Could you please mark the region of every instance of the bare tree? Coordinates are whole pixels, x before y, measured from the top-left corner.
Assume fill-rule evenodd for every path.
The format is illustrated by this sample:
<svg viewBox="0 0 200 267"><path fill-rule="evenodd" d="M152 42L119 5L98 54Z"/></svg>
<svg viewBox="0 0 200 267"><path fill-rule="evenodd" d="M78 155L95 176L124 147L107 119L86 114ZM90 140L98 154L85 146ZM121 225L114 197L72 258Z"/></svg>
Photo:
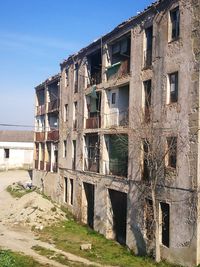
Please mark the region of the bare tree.
<svg viewBox="0 0 200 267"><path fill-rule="evenodd" d="M176 161L177 154L182 152L187 143L187 137L182 135L181 123L178 117L177 118L173 128L165 128L165 122L166 118L165 109L161 110L158 120L153 112L157 109L151 105L150 101L151 97L147 95L144 109L138 110L134 110L135 114L137 114L137 118L135 121L134 127L128 127L128 135L131 136L131 144L129 140L129 160L135 160L137 159L138 163L134 165L134 173L129 178L133 180L141 193L140 195L142 200L146 201L145 217L146 233L147 239L150 239L153 244L153 252L156 262L159 262L161 258L160 253L160 223L166 223L164 221L160 222L159 213L159 201L161 201L160 189L164 190L167 182L172 177L176 177L178 171ZM116 127L116 134L119 138L115 145L122 151L126 151L128 146L127 138L119 133Z"/></svg>

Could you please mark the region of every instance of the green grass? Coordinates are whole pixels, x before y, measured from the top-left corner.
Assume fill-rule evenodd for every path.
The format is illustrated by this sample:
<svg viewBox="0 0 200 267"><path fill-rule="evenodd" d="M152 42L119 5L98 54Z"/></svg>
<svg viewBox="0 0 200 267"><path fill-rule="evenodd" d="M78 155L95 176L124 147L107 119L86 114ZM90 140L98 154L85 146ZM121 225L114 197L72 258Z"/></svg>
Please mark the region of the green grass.
<svg viewBox="0 0 200 267"><path fill-rule="evenodd" d="M10 185L6 188L7 192L8 192L10 193L12 197L16 198L20 198L25 195L33 191L34 190L29 189L25 190L26 189L16 188L12 188L12 186Z"/></svg>
<svg viewBox="0 0 200 267"><path fill-rule="evenodd" d="M126 267L169 267L176 266L163 262L157 264L151 259L147 257L139 257L135 256L126 248L120 245L116 242L111 240L107 240L104 236L97 233L86 226L79 224L71 218L67 221L61 222L56 225L44 228L42 231L38 232L39 238L44 241L48 242L51 240L56 246L58 248L64 251L70 252L74 254L88 259L89 260L103 264L113 265L117 266ZM92 249L87 251L80 250L80 245L86 243L92 243Z"/></svg>
<svg viewBox="0 0 200 267"><path fill-rule="evenodd" d="M32 249L33 249L39 254L53 260L58 262L69 267L84 267L89 266L82 263L71 261L64 255L59 253L54 252L53 250L47 249L43 247L37 245L32 247ZM90 266L92 267L91 264Z"/></svg>
<svg viewBox="0 0 200 267"><path fill-rule="evenodd" d="M0 266L3 267L46 267L50 265L42 265L35 261L35 260L28 256L23 255L19 253L12 252L8 250L1 250L0 248Z"/></svg>

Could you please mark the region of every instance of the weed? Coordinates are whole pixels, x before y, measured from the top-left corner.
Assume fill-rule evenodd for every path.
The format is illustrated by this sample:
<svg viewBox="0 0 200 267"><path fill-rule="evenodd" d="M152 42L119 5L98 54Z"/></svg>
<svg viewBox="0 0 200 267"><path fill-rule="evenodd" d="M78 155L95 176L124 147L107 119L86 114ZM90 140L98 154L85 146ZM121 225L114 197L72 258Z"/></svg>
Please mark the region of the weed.
<svg viewBox="0 0 200 267"><path fill-rule="evenodd" d="M17 188L13 188L10 184L6 189L6 191L10 193L12 197L16 198L20 198L26 194L32 192L32 190L30 189L24 190L26 189L19 188L15 187Z"/></svg>
<svg viewBox="0 0 200 267"><path fill-rule="evenodd" d="M3 267L20 267L43 267L46 265L42 265L35 261L35 260L28 256L22 255L24 254L12 252L8 250L4 250L0 249L0 266Z"/></svg>

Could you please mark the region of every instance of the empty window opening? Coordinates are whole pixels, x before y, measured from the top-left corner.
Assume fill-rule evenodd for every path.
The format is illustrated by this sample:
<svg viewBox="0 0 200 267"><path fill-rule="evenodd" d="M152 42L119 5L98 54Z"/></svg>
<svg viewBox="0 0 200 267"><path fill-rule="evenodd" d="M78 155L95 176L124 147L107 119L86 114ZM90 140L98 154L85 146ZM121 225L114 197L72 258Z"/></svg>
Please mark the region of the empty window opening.
<svg viewBox="0 0 200 267"><path fill-rule="evenodd" d="M64 107L64 122L67 122L68 120L68 104L65 104Z"/></svg>
<svg viewBox="0 0 200 267"><path fill-rule="evenodd" d="M125 193L109 189L109 194L111 206L112 214L111 222L112 220L112 226L114 237L120 244L126 244L126 234L127 214L127 194Z"/></svg>
<svg viewBox="0 0 200 267"><path fill-rule="evenodd" d="M167 140L167 166L169 167L176 168L177 158L177 137L168 137Z"/></svg>
<svg viewBox="0 0 200 267"><path fill-rule="evenodd" d="M4 158L8 159L10 156L10 150L8 149L4 149Z"/></svg>
<svg viewBox="0 0 200 267"><path fill-rule="evenodd" d="M69 79L69 68L66 68L65 71L65 86L68 86L69 82L68 83Z"/></svg>
<svg viewBox="0 0 200 267"><path fill-rule="evenodd" d="M85 137L85 145L86 143L85 149L85 153L84 170L86 171L99 172L99 163L100 153L99 140L99 136L96 134L87 134Z"/></svg>
<svg viewBox="0 0 200 267"><path fill-rule="evenodd" d="M111 100L111 104L115 104L116 102L116 93L112 93Z"/></svg>
<svg viewBox="0 0 200 267"><path fill-rule="evenodd" d="M106 71L107 79L108 80L114 79L118 79L122 78L126 76L130 73L130 63L131 43L131 37L132 36L128 35L112 43L109 47L109 56L110 66L108 66Z"/></svg>
<svg viewBox="0 0 200 267"><path fill-rule="evenodd" d="M53 168L53 172L57 172L58 168L58 145L56 142L53 147L54 153L54 161Z"/></svg>
<svg viewBox="0 0 200 267"><path fill-rule="evenodd" d="M151 153L150 149L150 145L148 141L149 140L143 140L143 169L142 176L143 180L149 181L150 177L149 167L150 165L150 153Z"/></svg>
<svg viewBox="0 0 200 267"><path fill-rule="evenodd" d="M176 73L169 74L169 103L174 103L178 101L178 72L174 72Z"/></svg>
<svg viewBox="0 0 200 267"><path fill-rule="evenodd" d="M88 57L89 64L90 70L89 69L90 73L89 77L90 79L90 85L96 85L101 83L102 79L102 60L101 49L100 49L93 54L89 56Z"/></svg>
<svg viewBox="0 0 200 267"><path fill-rule="evenodd" d="M130 37L128 36L118 41L112 45L112 65L116 63L123 62L121 61L129 60L130 58L130 43L131 45Z"/></svg>
<svg viewBox="0 0 200 267"><path fill-rule="evenodd" d="M160 204L161 212L162 225L161 232L161 238L162 244L166 246L167 247L169 247L170 241L170 208L169 204L161 202Z"/></svg>
<svg viewBox="0 0 200 267"><path fill-rule="evenodd" d="M107 152L108 154L108 161L105 161L106 174L115 175L120 176L127 177L128 171L128 136L124 134L120 134L122 135L107 135L105 136Z"/></svg>
<svg viewBox="0 0 200 267"><path fill-rule="evenodd" d="M73 115L73 129L76 130L77 128L77 106L78 106L77 102L78 101L74 102Z"/></svg>
<svg viewBox="0 0 200 267"><path fill-rule="evenodd" d="M64 180L65 184L64 185L65 190L64 193L64 200L67 204L68 200L68 178L65 177Z"/></svg>
<svg viewBox="0 0 200 267"><path fill-rule="evenodd" d="M48 104L48 112L54 112L58 110L59 104L59 86L58 81L56 81L49 85L48 86L47 96L48 96L47 100Z"/></svg>
<svg viewBox="0 0 200 267"><path fill-rule="evenodd" d="M88 118L86 120L86 127L87 129L91 129L100 128L101 123L100 125L101 120L100 119L101 101L101 94L95 90L93 89L90 94L89 93L86 97L86 101L88 114L87 113Z"/></svg>
<svg viewBox="0 0 200 267"><path fill-rule="evenodd" d="M152 52L153 36L153 28L152 26L146 29L145 30L145 43L144 60L144 67L150 67L152 64Z"/></svg>
<svg viewBox="0 0 200 267"><path fill-rule="evenodd" d="M79 66L77 62L74 66L74 93L77 93L78 91L78 80Z"/></svg>
<svg viewBox="0 0 200 267"><path fill-rule="evenodd" d="M45 89L41 89L36 91L37 102L37 106L41 106L44 105L45 101Z"/></svg>
<svg viewBox="0 0 200 267"><path fill-rule="evenodd" d="M152 240L154 239L154 218L153 207L152 200L148 199L146 199L145 202L145 219L144 217L145 221L145 234L147 239Z"/></svg>
<svg viewBox="0 0 200 267"><path fill-rule="evenodd" d="M47 130L52 131L58 130L58 123L59 119L58 118L58 114L54 113L49 113L48 116L48 121L49 129Z"/></svg>
<svg viewBox="0 0 200 267"><path fill-rule="evenodd" d="M144 103L145 107L144 108L145 122L149 122L150 121L151 113L151 97L152 91L151 84L151 80L148 80L143 83L144 87L144 96L145 98Z"/></svg>
<svg viewBox="0 0 200 267"><path fill-rule="evenodd" d="M72 144L73 148L72 163L72 169L75 170L76 168L76 140L73 140Z"/></svg>
<svg viewBox="0 0 200 267"><path fill-rule="evenodd" d="M67 156L67 142L68 141L64 140L63 145L63 157L66 158Z"/></svg>
<svg viewBox="0 0 200 267"><path fill-rule="evenodd" d="M170 11L171 28L171 39L172 41L177 39L179 37L180 31L180 14L179 7L176 8Z"/></svg>
<svg viewBox="0 0 200 267"><path fill-rule="evenodd" d="M93 228L94 226L94 198L95 190L94 185L87 183L83 183L84 187L84 189L86 200L86 217L87 215L86 221L89 226L89 227Z"/></svg>
<svg viewBox="0 0 200 267"><path fill-rule="evenodd" d="M70 204L73 205L73 197L74 187L74 183L73 179L70 179Z"/></svg>

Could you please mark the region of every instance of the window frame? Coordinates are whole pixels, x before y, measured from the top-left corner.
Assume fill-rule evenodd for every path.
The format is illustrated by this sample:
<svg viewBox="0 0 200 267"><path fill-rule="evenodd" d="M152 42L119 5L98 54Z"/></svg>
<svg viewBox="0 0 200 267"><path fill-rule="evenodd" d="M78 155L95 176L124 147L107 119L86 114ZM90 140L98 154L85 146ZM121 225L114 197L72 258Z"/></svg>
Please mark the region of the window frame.
<svg viewBox="0 0 200 267"><path fill-rule="evenodd" d="M179 72L177 71L173 72L168 74L168 87L167 100L167 104L173 104L178 103L179 97ZM175 76L174 81L175 82L172 82L173 76ZM174 90L172 86L174 85Z"/></svg>
<svg viewBox="0 0 200 267"><path fill-rule="evenodd" d="M178 40L180 36L180 11L179 6L177 6L175 7L169 11L169 42L172 42ZM173 17L175 13L176 15L176 21ZM173 34L174 28L174 24L175 26L175 35Z"/></svg>
<svg viewBox="0 0 200 267"><path fill-rule="evenodd" d="M9 159L10 157L10 149L8 148L4 148L4 159Z"/></svg>
<svg viewBox="0 0 200 267"><path fill-rule="evenodd" d="M166 166L167 168L176 169L177 165L177 146L178 140L177 136L170 136L166 138L167 151L166 152Z"/></svg>

